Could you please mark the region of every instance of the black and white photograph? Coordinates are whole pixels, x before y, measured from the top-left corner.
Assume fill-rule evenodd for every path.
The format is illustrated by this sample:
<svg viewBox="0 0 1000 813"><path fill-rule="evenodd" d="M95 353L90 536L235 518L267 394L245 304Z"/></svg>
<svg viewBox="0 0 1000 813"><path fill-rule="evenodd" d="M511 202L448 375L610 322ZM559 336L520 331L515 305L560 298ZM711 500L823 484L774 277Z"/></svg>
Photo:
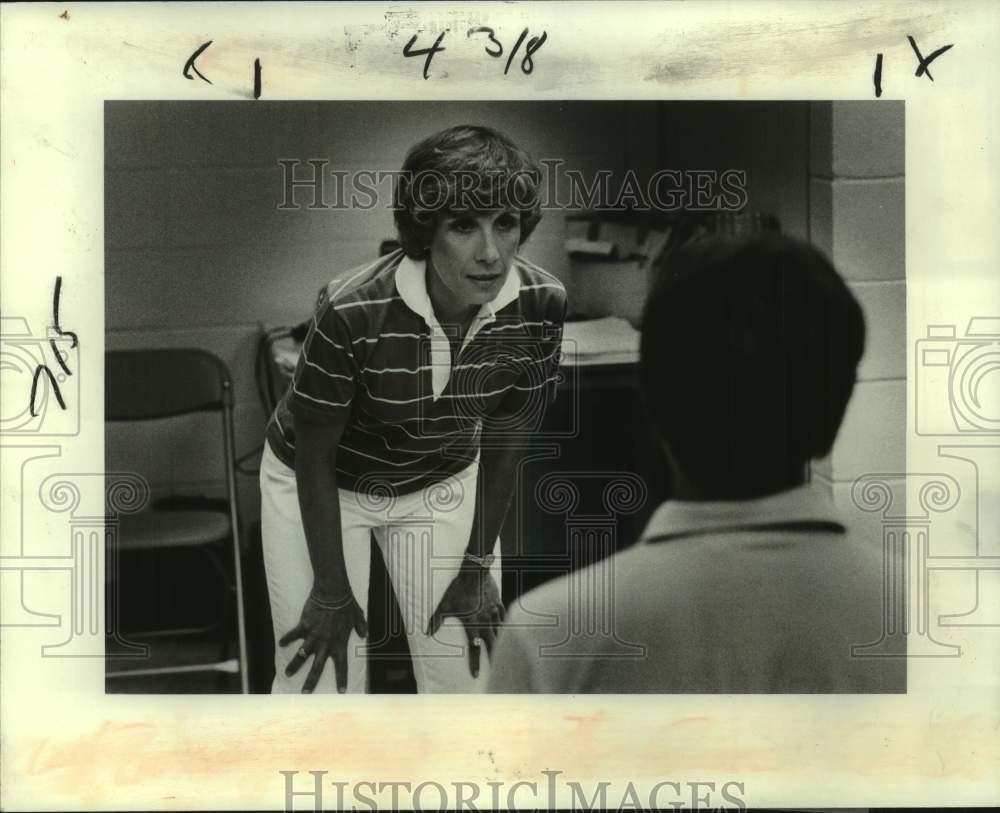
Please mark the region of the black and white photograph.
<svg viewBox="0 0 1000 813"><path fill-rule="evenodd" d="M905 693L905 640L892 634L905 611L895 552L852 500L852 478L874 466L903 468L904 307L904 104L888 102L568 102L370 102L210 103L108 102L105 111L106 452L109 471L142 472L149 499L121 513L106 601L118 641L108 651L107 692L640 693Z"/></svg>
<svg viewBox="0 0 1000 813"><path fill-rule="evenodd" d="M0 3L0 807L4 810L880 810L998 805L1000 751L1000 301L996 179L1000 176L1000 8L986 0L827 3L814 0L357 2Z"/></svg>

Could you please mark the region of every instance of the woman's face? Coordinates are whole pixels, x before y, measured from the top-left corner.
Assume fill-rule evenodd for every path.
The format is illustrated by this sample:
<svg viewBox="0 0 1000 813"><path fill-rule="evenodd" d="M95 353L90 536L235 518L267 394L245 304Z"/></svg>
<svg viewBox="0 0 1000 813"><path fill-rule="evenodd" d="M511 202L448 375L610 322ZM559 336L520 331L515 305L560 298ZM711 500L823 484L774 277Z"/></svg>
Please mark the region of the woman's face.
<svg viewBox="0 0 1000 813"><path fill-rule="evenodd" d="M455 308L486 304L495 298L503 285L519 245L520 231L520 215L517 211L498 210L483 213L447 214L437 225L432 236L429 255L429 264L448 301L444 305Z"/></svg>

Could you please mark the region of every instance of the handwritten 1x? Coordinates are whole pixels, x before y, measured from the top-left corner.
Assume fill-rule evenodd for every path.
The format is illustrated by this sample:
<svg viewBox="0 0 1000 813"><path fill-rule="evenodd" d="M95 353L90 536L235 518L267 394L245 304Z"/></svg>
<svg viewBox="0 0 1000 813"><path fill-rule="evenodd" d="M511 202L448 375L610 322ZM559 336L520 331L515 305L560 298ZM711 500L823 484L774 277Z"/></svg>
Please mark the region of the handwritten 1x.
<svg viewBox="0 0 1000 813"><path fill-rule="evenodd" d="M907 35L907 39L917 58L919 64L914 74L918 78L925 74L930 81L934 81L929 69L931 62L952 48L954 44L949 44L934 51L926 57L922 55L912 35ZM883 55L880 51L876 56L875 69L873 77L876 98L881 97L882 93L881 76L882 78Z"/></svg>

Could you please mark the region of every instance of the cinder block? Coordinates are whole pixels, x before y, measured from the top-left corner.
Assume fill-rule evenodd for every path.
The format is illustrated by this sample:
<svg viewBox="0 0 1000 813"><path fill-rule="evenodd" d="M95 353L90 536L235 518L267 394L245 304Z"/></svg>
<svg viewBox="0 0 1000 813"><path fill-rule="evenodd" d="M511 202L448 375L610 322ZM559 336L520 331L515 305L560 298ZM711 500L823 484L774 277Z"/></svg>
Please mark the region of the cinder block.
<svg viewBox="0 0 1000 813"><path fill-rule="evenodd" d="M343 272L376 258L378 243L387 233L371 232L370 239L338 241L312 239L279 246L200 247L166 250L110 250L106 252L107 280L105 307L108 329L170 329L176 326L249 326L260 321L271 326L301 322L310 316L320 287Z"/></svg>
<svg viewBox="0 0 1000 813"><path fill-rule="evenodd" d="M894 282L856 283L850 287L863 308L866 325L866 348L858 370L859 380L906 378L906 289L904 281Z"/></svg>
<svg viewBox="0 0 1000 813"><path fill-rule="evenodd" d="M161 167L275 166L279 158L296 158L303 161L313 158L331 158L329 140L332 131L319 127L319 112L323 106L334 106L323 102L301 102L293 103L257 101L237 106L218 101L197 102L156 100L144 101L108 101L105 105L105 144L106 166L138 169Z"/></svg>
<svg viewBox="0 0 1000 813"><path fill-rule="evenodd" d="M814 176L829 178L877 178L901 176L905 170L905 110L903 101L862 100L858 101L815 102L810 105L810 173Z"/></svg>
<svg viewBox="0 0 1000 813"><path fill-rule="evenodd" d="M832 173L834 177L858 177L871 178L903 175L905 170L905 109L903 100L867 100L863 101L840 101L832 103L833 123Z"/></svg>
<svg viewBox="0 0 1000 813"><path fill-rule="evenodd" d="M859 181L834 180L831 184L832 200L832 260L839 271L848 281L905 280L905 186L902 179L889 180Z"/></svg>
<svg viewBox="0 0 1000 813"><path fill-rule="evenodd" d="M853 480L862 475L877 472L905 472L906 405L905 380L894 381L860 381L856 386L831 454L822 460L813 462L813 471L835 483Z"/></svg>
<svg viewBox="0 0 1000 813"><path fill-rule="evenodd" d="M828 256L842 275L849 280L862 281L905 280L905 186L902 179L868 181L862 180L833 180L813 177L810 182L809 219L810 241Z"/></svg>
<svg viewBox="0 0 1000 813"><path fill-rule="evenodd" d="M106 245L110 248L148 248L165 249L198 246L252 246L262 251L275 246L322 239L329 243L355 239L378 223L391 228L391 212L385 207L363 212L349 209L308 209L314 197L311 190L297 189L293 202L302 207L294 210L278 210L284 202L284 181L281 168L276 165L272 167L219 169L202 167L146 170L121 170L108 173L105 191L107 232ZM325 179L321 195L327 205L336 203L336 187L332 179Z"/></svg>

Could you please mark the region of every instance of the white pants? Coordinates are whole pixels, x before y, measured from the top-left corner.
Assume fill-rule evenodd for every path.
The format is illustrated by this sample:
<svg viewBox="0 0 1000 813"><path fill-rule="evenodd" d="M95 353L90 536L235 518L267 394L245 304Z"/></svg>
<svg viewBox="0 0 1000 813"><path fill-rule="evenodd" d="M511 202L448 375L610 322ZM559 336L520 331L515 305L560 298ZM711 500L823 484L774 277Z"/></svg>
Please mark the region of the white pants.
<svg viewBox="0 0 1000 813"><path fill-rule="evenodd" d="M339 490L344 556L351 590L367 616L370 558L370 536L373 532L385 561L406 630L418 692L482 692L490 675L486 651L481 654L479 677L473 680L469 666L468 639L460 620L448 617L433 637L426 636L427 625L444 592L456 574L469 541L475 505L478 467L476 463L449 479L420 491L391 499ZM311 666L311 658L290 678L284 670L302 642L296 641L283 648L276 643L299 622L304 603L313 585L313 574L301 518L294 471L279 460L266 443L260 469L263 551L274 630L276 674L272 693L299 693ZM366 642L353 632L348 645L348 693L366 691ZM333 663L328 660L315 692L337 693ZM498 557L490 572L500 585L499 539L494 550Z"/></svg>

